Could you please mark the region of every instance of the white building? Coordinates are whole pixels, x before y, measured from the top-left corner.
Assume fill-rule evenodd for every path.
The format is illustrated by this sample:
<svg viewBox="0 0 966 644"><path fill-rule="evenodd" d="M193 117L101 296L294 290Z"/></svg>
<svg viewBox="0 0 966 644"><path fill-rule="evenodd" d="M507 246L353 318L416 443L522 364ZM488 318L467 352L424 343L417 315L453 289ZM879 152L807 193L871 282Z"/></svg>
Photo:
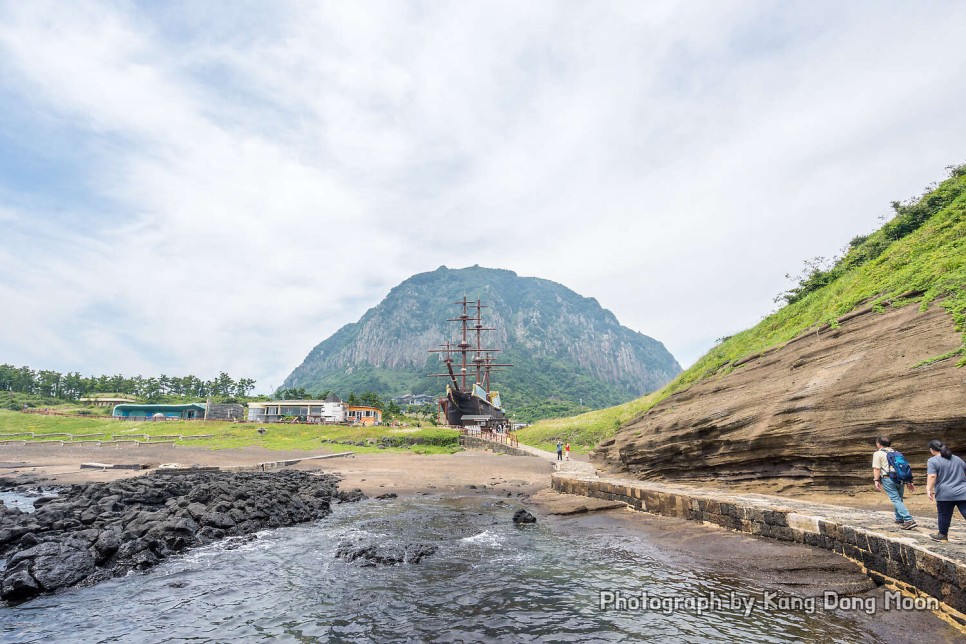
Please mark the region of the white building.
<svg viewBox="0 0 966 644"><path fill-rule="evenodd" d="M286 400L248 403L248 421L272 423L282 420L293 420L297 418L300 422L319 423L338 423L345 422L347 417L347 407L337 396L333 394L324 400Z"/></svg>

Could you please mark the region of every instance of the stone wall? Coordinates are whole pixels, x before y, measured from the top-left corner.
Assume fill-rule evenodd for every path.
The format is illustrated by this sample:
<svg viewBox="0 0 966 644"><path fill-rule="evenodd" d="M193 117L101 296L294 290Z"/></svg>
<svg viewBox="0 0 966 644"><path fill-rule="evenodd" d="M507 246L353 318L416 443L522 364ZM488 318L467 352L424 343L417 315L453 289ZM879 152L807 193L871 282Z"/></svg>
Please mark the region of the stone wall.
<svg viewBox="0 0 966 644"><path fill-rule="evenodd" d="M941 614L962 628L966 629L966 566L960 562L925 549L914 540L850 525L847 520L805 513L792 501L787 508L766 497L736 496L713 491L683 490L661 485L618 479L609 479L559 472L552 474L552 488L559 492L622 502L639 511L713 524L749 534L819 547L836 552L859 564L878 583L884 583L914 595L927 595L942 601ZM828 508L841 512L843 508Z"/></svg>
<svg viewBox="0 0 966 644"><path fill-rule="evenodd" d="M237 404L217 404L213 403L208 406L207 420L243 420L247 418L244 406Z"/></svg>
<svg viewBox="0 0 966 644"><path fill-rule="evenodd" d="M521 456L533 456L533 454L523 449L500 443L472 436L464 435L460 435L460 445L466 449L479 449L499 453Z"/></svg>

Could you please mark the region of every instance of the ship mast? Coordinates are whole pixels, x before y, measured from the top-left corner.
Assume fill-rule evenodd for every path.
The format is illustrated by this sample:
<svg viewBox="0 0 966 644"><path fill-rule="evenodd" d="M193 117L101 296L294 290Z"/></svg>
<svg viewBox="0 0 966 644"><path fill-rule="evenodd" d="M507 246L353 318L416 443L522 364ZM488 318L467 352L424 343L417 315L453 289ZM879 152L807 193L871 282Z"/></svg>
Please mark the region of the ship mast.
<svg viewBox="0 0 966 644"><path fill-rule="evenodd" d="M459 317L447 318L447 321L460 323L460 338L455 347L450 342L440 345L440 349L431 349L430 353L443 353L443 361L447 367L447 373L429 375L450 378L453 387L458 391L468 391L472 388L466 382L471 368L475 373L474 384L478 383L485 391L489 392L491 379L490 375L492 371L499 371L493 367L508 367L513 365L493 362L491 354L500 351L500 349L484 348L482 342L483 331L495 330L495 328L483 326L482 309L487 307L482 304L480 298L473 302L464 297L460 301L453 303L461 307ZM474 343L470 342L470 333L475 333ZM454 353L459 353L458 362L454 361ZM454 364L459 366L459 372L455 373Z"/></svg>

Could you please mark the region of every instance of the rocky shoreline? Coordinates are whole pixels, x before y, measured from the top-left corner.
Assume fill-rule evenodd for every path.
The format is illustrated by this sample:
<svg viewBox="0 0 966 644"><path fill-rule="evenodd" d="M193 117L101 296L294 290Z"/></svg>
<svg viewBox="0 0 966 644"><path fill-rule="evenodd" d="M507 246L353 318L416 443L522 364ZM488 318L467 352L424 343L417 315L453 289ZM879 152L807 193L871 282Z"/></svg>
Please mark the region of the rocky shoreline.
<svg viewBox="0 0 966 644"><path fill-rule="evenodd" d="M330 514L332 501L354 501L364 497L360 491L339 492L337 476L300 471L260 472L209 471L184 473L161 473L110 482L74 485L63 488L57 496L39 498L32 513L0 504L0 555L7 559L0 583L0 598L11 604L71 586L89 585L136 570L146 570L174 553L230 537L249 535L259 530L289 526L323 518Z"/></svg>

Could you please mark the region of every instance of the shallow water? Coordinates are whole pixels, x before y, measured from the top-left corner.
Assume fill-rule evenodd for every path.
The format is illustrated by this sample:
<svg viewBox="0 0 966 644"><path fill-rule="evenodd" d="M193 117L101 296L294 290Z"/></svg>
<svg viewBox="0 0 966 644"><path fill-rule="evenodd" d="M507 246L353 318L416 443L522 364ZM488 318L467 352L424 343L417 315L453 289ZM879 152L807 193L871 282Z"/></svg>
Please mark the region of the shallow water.
<svg viewBox="0 0 966 644"><path fill-rule="evenodd" d="M42 493L34 492L5 491L0 493L0 501L9 508L18 508L23 512L31 513L35 511L34 503L40 498L57 495L53 492Z"/></svg>
<svg viewBox="0 0 966 644"><path fill-rule="evenodd" d="M420 498L338 505L332 516L315 524L264 532L249 540L233 540L196 550L165 562L151 571L38 599L17 607L0 608L0 637L3 641L44 642L288 641L293 642L338 641L575 641L583 642L636 640L706 642L857 641L863 628L846 615L795 611L756 611L748 618L738 610L721 610L704 615L688 609L668 616L656 610L602 611L599 607L600 591L649 592L651 596L695 597L762 594L755 581L690 570L687 566L667 562L659 549L631 530L594 531L591 539L581 528L581 520L541 521L535 526L515 527L510 520L515 508L495 499L442 499ZM334 557L339 543L346 539L420 541L439 545L439 552L417 564L369 568Z"/></svg>

